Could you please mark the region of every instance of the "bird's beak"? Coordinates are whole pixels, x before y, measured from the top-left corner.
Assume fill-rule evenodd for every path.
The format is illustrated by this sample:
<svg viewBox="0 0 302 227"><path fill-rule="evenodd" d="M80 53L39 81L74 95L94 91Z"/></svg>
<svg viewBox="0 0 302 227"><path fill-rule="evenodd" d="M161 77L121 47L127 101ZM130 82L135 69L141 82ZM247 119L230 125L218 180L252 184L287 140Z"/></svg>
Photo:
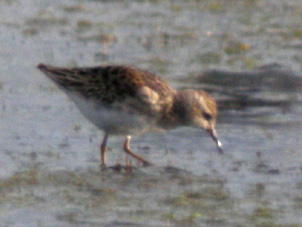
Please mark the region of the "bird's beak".
<svg viewBox="0 0 302 227"><path fill-rule="evenodd" d="M221 154L223 154L222 144L218 139L218 137L215 129L207 129L207 131L210 135L216 144L218 149L218 152Z"/></svg>

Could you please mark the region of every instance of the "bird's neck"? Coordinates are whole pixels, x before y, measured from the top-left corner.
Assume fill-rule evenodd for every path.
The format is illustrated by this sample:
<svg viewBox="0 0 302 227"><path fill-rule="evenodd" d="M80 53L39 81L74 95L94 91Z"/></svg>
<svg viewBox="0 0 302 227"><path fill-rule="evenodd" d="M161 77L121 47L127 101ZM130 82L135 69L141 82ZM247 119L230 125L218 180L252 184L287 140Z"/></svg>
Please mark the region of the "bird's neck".
<svg viewBox="0 0 302 227"><path fill-rule="evenodd" d="M182 126L186 125L186 118L187 120L186 114L185 103L186 101L183 93L181 92L176 92L174 95L172 104L166 107L163 113L162 117L159 121L159 123L162 128L171 129L176 128L174 127Z"/></svg>

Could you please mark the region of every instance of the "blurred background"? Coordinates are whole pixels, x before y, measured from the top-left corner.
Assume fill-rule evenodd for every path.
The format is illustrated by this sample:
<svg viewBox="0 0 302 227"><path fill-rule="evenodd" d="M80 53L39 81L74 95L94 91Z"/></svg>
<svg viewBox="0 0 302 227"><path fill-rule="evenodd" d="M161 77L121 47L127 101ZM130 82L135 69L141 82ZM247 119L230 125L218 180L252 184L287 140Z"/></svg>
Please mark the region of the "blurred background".
<svg viewBox="0 0 302 227"><path fill-rule="evenodd" d="M302 58L302 6L300 0L187 0L66 0L62 1L2 0L0 4L0 66L0 222L4 226L246 226L302 226L302 167L301 142L302 122L301 116ZM130 65L149 70L159 75L176 88L199 88L207 90L218 101L219 111L217 130L225 150L223 157L217 153L215 145L204 131L187 128L180 128L167 133L151 133L132 138L132 147L135 152L157 165L149 168L133 167L132 172L110 168L103 173L99 168L99 147L103 133L85 119L66 95L35 68L38 63L45 63L57 66L72 67L118 64ZM111 137L109 141L108 164L125 163L121 137Z"/></svg>

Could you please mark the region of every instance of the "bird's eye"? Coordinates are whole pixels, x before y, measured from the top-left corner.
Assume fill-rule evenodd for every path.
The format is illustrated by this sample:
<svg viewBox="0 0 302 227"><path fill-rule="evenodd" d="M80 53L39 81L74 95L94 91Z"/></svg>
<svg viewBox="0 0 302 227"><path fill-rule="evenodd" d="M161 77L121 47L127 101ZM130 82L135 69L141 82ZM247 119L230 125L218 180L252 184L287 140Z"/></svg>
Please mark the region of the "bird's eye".
<svg viewBox="0 0 302 227"><path fill-rule="evenodd" d="M212 115L206 112L204 112L202 113L204 118L209 121L210 120L212 119Z"/></svg>

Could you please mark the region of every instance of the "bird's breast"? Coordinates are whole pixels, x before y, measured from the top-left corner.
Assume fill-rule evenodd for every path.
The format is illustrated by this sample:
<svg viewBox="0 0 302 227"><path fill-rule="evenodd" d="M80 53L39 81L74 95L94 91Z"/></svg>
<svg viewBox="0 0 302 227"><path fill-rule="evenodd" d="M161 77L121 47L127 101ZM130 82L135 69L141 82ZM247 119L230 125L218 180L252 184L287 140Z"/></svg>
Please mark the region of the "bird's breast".
<svg viewBox="0 0 302 227"><path fill-rule="evenodd" d="M74 95L71 97L85 117L99 128L110 134L117 135L140 134L150 130L155 130L152 128L156 128L155 119L147 115L141 113L137 111L131 106L125 103L117 103L109 105L104 104L100 102L93 100L88 100L80 96Z"/></svg>

